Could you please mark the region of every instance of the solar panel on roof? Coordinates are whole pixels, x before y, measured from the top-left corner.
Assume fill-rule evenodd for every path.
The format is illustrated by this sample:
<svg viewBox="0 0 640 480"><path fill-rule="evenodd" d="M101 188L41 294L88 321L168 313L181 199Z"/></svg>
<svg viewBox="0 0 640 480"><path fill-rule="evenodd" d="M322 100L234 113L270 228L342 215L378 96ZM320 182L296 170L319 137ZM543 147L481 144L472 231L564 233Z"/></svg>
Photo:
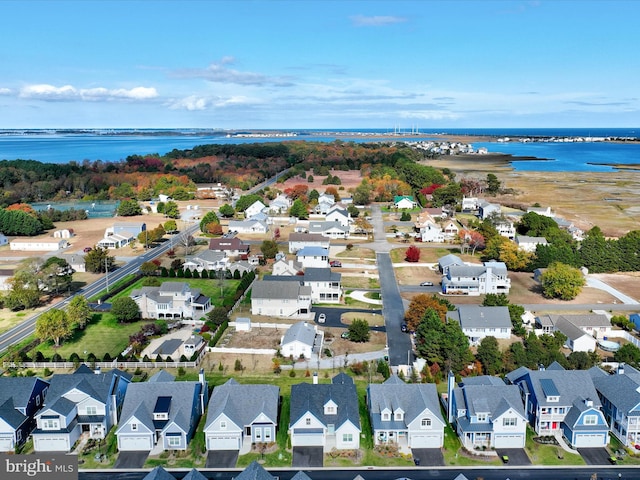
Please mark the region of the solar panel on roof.
<svg viewBox="0 0 640 480"><path fill-rule="evenodd" d="M559 396L559 392L552 379L541 379L540 382L543 392L544 393L546 397L550 397Z"/></svg>

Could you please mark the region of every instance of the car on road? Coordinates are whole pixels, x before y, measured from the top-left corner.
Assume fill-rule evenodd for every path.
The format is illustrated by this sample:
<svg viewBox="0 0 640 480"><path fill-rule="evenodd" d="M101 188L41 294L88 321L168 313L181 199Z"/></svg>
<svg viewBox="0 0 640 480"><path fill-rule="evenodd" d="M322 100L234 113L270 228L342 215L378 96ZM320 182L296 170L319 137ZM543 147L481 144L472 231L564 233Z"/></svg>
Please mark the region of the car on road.
<svg viewBox="0 0 640 480"><path fill-rule="evenodd" d="M434 285L433 282L429 281L425 281L421 283L420 282L420 286L432 286Z"/></svg>
<svg viewBox="0 0 640 480"><path fill-rule="evenodd" d="M408 332L408 328L406 323L403 323L401 326L401 331L405 333Z"/></svg>
<svg viewBox="0 0 640 480"><path fill-rule="evenodd" d="M320 313L318 317L318 323L325 323L326 319L326 315L324 313Z"/></svg>
<svg viewBox="0 0 640 480"><path fill-rule="evenodd" d="M337 260L334 260L330 262L330 266L333 267L342 267L342 263L341 262Z"/></svg>

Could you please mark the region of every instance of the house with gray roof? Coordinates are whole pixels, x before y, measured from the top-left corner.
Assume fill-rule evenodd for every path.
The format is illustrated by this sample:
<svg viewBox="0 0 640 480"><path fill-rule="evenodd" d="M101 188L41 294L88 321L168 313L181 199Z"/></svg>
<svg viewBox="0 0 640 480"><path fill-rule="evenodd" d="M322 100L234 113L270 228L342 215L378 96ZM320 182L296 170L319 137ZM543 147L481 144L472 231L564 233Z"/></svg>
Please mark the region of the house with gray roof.
<svg viewBox="0 0 640 480"><path fill-rule="evenodd" d="M339 303L342 296L341 277L341 273L336 272L329 268L323 268L307 267L303 275L289 276L285 276L267 275L263 277L263 281L270 282L297 282L311 289L311 299L312 303Z"/></svg>
<svg viewBox="0 0 640 480"><path fill-rule="evenodd" d="M314 268L329 268L329 250L321 247L308 247L304 247L296 252L296 260L305 268L311 267Z"/></svg>
<svg viewBox="0 0 640 480"><path fill-rule="evenodd" d="M272 274L276 276L296 276L300 272L302 272L303 268L302 264L296 261L292 260L287 260L283 257L275 261L272 270Z"/></svg>
<svg viewBox="0 0 640 480"><path fill-rule="evenodd" d="M324 332L318 329L315 324L304 321L293 324L287 330L281 340L281 352L284 356L291 357L295 359L302 358L310 359L317 355L321 352L324 339Z"/></svg>
<svg viewBox="0 0 640 480"><path fill-rule="evenodd" d="M119 412L131 379L131 374L115 369L103 373L98 369L94 371L82 364L73 374L55 374L50 378L44 406L36 415L36 427L32 434L35 452L53 451L69 452L77 440L83 435L95 439L104 439L112 426L117 424Z"/></svg>
<svg viewBox="0 0 640 480"><path fill-rule="evenodd" d="M414 383L408 384L393 374L383 384L369 384L367 397L369 413L374 436L374 444L397 443L401 448L439 448L443 446L445 421L442 417L435 384Z"/></svg>
<svg viewBox="0 0 640 480"><path fill-rule="evenodd" d="M308 231L313 234L319 234L324 237L335 239L345 239L349 237L350 227L343 225L338 222L328 221L310 221Z"/></svg>
<svg viewBox="0 0 640 480"><path fill-rule="evenodd" d="M575 448L594 447L604 447L609 443L608 425L602 410L602 406L589 371L565 370L558 364L552 369L531 370L525 367L521 367L507 374L506 381L519 387L524 401L528 420L538 435L562 435L568 443Z"/></svg>
<svg viewBox="0 0 640 480"><path fill-rule="evenodd" d="M213 393L210 399L204 431L206 446L207 450L239 450L246 443L270 443L275 441L278 422L279 392L279 387L272 385L250 384L243 385L231 378L224 384L214 388Z"/></svg>
<svg viewBox="0 0 640 480"><path fill-rule="evenodd" d="M176 480L176 477L166 470L161 466L157 466L149 472L142 480ZM206 480L206 477L193 467L181 480Z"/></svg>
<svg viewBox="0 0 640 480"><path fill-rule="evenodd" d="M448 395L450 419L463 445L470 450L478 448L525 448L527 421L519 388L514 385L507 385L501 380L495 377L484 376L467 378L455 387L455 377L449 375Z"/></svg>
<svg viewBox="0 0 640 480"><path fill-rule="evenodd" d="M253 315L260 315L298 319L310 319L313 315L311 312L311 288L307 286L302 285L300 281L285 282L262 280L258 280L253 283L251 298L251 310ZM274 277L277 278L295 278L293 277Z"/></svg>
<svg viewBox="0 0 640 480"><path fill-rule="evenodd" d="M478 201L478 216L483 220L487 218L493 214L498 214L499 216L502 212L500 204L492 203L482 199Z"/></svg>
<svg viewBox="0 0 640 480"><path fill-rule="evenodd" d="M44 404L45 396L50 383L37 377L0 377L0 452L14 452L15 448L24 444L35 427L36 423L35 418L36 414Z"/></svg>
<svg viewBox="0 0 640 480"><path fill-rule="evenodd" d="M153 381L132 383L129 387L123 405L120 423L115 433L119 451L151 451L157 445L164 450L186 450L208 401L208 389L203 370L200 370L198 381L175 381L172 376L156 377Z"/></svg>
<svg viewBox="0 0 640 480"><path fill-rule="evenodd" d="M611 374L597 367L593 367L589 371L601 402L603 411L611 432L626 448L640 449L640 371L628 365L620 364L615 373Z"/></svg>
<svg viewBox="0 0 640 480"><path fill-rule="evenodd" d="M229 232L252 234L257 233L265 233L270 229L266 221L251 218L247 220L230 220L228 226Z"/></svg>
<svg viewBox="0 0 640 480"><path fill-rule="evenodd" d="M132 291L130 296L136 303L140 309L142 318L175 319L187 318L192 319L198 319L207 313L212 308L209 297L202 294L199 289L192 289L188 283L182 282L167 281L158 287L143 287Z"/></svg>
<svg viewBox="0 0 640 480"><path fill-rule="evenodd" d="M330 240L318 233L291 233L289 236L289 253L294 253L303 248L308 246L319 247L329 249L330 244Z"/></svg>
<svg viewBox="0 0 640 480"><path fill-rule="evenodd" d="M203 270L212 271L226 270L229 266L229 258L222 252L209 250L201 251L191 256L186 257L183 267L184 269L195 270L202 273Z"/></svg>
<svg viewBox="0 0 640 480"><path fill-rule="evenodd" d="M463 332L469 340L471 345L478 345L484 337L491 336L502 339L509 339L511 335L512 324L508 308L504 306L459 305L457 310L445 313L447 320L454 321L459 324Z"/></svg>
<svg viewBox="0 0 640 480"><path fill-rule="evenodd" d="M514 241L517 246L521 250L531 253L535 253L538 245L547 246L548 243L545 237L536 237L521 235L516 235Z"/></svg>
<svg viewBox="0 0 640 480"><path fill-rule="evenodd" d="M448 254L439 258L438 263L438 267L440 272L444 275L448 274L448 269L452 266L464 266L465 262L459 257L453 254Z"/></svg>
<svg viewBox="0 0 640 480"><path fill-rule="evenodd" d="M511 282L508 276L507 268L504 262L489 261L491 262L484 262L483 265L450 265L441 280L443 294L466 295L472 295L509 293Z"/></svg>
<svg viewBox="0 0 640 480"><path fill-rule="evenodd" d="M331 383L324 384L317 383L317 376L314 376L314 384L304 383L292 385L291 389L289 433L293 447L304 446L321 446L325 449L358 449L361 432L357 392L353 381L347 374L341 373L332 378Z"/></svg>
<svg viewBox="0 0 640 480"><path fill-rule="evenodd" d="M573 351L582 351L584 352L595 351L597 346L597 338L601 339L610 335L612 327L611 323L607 316L603 314L598 314L556 315L548 314L535 317L536 334L553 334L556 330L562 333L568 338L564 345Z"/></svg>

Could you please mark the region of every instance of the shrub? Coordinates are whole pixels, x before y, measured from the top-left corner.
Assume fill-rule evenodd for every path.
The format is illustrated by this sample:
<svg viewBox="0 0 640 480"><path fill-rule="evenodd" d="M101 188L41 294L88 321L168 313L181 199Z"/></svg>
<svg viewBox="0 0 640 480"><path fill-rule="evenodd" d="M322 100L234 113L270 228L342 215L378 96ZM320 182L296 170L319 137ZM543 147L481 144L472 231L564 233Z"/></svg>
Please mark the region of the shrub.
<svg viewBox="0 0 640 480"><path fill-rule="evenodd" d="M289 377L293 378L297 377L296 376L295 370L291 369L289 373Z"/></svg>

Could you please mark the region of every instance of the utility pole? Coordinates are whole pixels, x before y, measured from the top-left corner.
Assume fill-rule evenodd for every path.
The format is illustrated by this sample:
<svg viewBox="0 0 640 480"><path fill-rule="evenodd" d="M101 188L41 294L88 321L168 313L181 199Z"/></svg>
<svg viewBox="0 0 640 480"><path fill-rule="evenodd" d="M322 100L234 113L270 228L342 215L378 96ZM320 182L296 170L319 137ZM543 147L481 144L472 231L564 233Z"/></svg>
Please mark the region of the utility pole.
<svg viewBox="0 0 640 480"><path fill-rule="evenodd" d="M109 274L108 265L108 258L106 254L105 257L105 265L106 283L106 292L109 293L109 281L108 272Z"/></svg>

